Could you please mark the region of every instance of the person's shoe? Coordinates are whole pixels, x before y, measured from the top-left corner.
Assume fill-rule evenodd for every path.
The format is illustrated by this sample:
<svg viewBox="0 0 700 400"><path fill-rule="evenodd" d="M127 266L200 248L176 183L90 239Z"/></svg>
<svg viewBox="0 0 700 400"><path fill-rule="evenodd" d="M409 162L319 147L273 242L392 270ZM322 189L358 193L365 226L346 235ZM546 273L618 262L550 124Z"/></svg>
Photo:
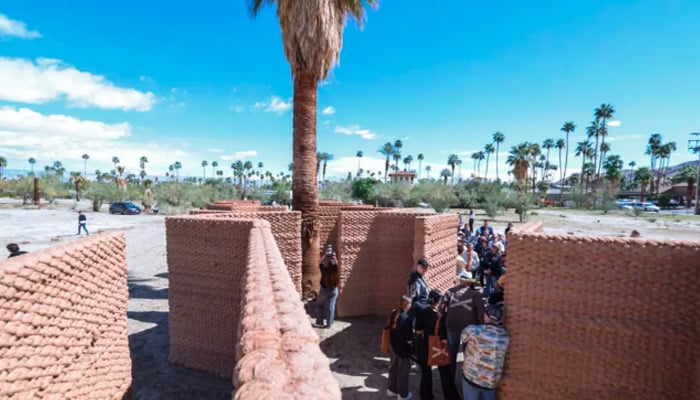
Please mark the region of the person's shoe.
<svg viewBox="0 0 700 400"><path fill-rule="evenodd" d="M398 397L398 393L396 393L392 391L389 389L387 389L386 392L387 397Z"/></svg>
<svg viewBox="0 0 700 400"><path fill-rule="evenodd" d="M407 400L412 399L412 396L413 398L412 392L409 392L406 397L398 396L396 397L400 400Z"/></svg>
<svg viewBox="0 0 700 400"><path fill-rule="evenodd" d="M313 322L312 325L314 328L325 328L326 325L321 323L315 322Z"/></svg>

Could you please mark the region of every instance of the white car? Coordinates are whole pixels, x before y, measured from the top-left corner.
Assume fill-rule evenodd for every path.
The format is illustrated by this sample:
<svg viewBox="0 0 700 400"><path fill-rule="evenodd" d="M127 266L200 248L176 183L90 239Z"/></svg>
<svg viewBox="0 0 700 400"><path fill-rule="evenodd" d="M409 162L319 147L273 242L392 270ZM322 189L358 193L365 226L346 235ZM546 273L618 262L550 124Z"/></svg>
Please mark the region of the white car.
<svg viewBox="0 0 700 400"><path fill-rule="evenodd" d="M644 211L655 212L657 213L660 212L660 208L658 206L651 204L647 204L649 205L644 205Z"/></svg>

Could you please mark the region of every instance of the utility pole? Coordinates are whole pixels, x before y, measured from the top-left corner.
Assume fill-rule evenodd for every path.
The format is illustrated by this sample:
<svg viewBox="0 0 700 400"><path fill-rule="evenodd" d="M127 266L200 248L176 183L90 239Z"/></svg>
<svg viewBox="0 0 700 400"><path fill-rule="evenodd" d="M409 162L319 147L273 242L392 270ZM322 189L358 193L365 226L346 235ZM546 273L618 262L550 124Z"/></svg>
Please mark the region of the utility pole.
<svg viewBox="0 0 700 400"><path fill-rule="evenodd" d="M697 177L695 181L695 192L694 196L695 200L695 206L694 215L700 215L700 200L698 196L699 192L700 182L700 139L688 139L688 147L689 151L693 153L698 155L698 173ZM695 132L690 135L696 136L700 136L700 132Z"/></svg>

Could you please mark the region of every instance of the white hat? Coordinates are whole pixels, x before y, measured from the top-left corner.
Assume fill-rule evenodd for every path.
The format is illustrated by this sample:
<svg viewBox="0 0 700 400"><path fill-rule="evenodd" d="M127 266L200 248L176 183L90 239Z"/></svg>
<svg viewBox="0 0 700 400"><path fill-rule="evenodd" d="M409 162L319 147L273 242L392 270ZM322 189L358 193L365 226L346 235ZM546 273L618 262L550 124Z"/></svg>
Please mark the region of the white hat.
<svg viewBox="0 0 700 400"><path fill-rule="evenodd" d="M473 278L471 272L464 270L463 269L457 277L458 280L473 280Z"/></svg>

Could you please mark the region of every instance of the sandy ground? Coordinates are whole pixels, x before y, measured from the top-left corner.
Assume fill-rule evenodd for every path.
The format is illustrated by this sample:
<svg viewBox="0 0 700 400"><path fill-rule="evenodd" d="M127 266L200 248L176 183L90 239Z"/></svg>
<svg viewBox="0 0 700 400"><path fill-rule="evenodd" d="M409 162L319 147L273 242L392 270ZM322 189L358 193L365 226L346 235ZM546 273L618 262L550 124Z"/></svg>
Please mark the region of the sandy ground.
<svg viewBox="0 0 700 400"><path fill-rule="evenodd" d="M85 211L88 218L88 227L91 233L103 230L120 230L126 234L130 298L128 307L129 337L133 367L133 391L135 399L230 399L232 389L231 381L167 363L168 345L168 279L163 215L113 216L104 211L97 213L90 211L90 204L65 201L44 209L24 209L18 204L4 199L0 204L0 241L3 245L13 241L19 243L24 250L33 251L77 238L77 209ZM385 319L370 317L336 321L332 330L318 329L322 349L329 358L331 368L342 389L344 399L384 399L387 380L388 356L379 352L380 332ZM636 218L618 212L608 215L570 210L537 210L530 220L543 220L547 232L579 235L592 234L628 236L632 229L638 229L644 237L700 240L700 217L647 214ZM515 215L507 214L498 217L493 224L497 231L502 231L508 221L518 221ZM418 398L419 371L414 367L412 371L411 389ZM439 376L433 370L435 393L439 395ZM477 226L485 217L477 213Z"/></svg>

